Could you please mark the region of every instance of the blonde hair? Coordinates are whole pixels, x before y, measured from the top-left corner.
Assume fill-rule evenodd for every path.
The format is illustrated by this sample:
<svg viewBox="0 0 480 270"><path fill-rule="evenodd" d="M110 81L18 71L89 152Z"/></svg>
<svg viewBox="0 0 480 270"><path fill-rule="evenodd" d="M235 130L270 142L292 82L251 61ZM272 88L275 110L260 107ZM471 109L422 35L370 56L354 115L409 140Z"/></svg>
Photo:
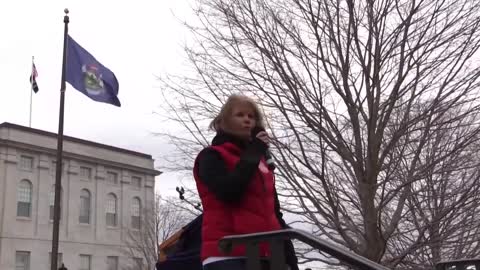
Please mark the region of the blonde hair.
<svg viewBox="0 0 480 270"><path fill-rule="evenodd" d="M229 120L232 115L234 107L238 105L244 105L244 104L248 105L252 108L254 113L255 123L257 127L265 128L263 116L258 106L254 100L246 96L238 94L234 94L229 96L227 100L221 109L219 113L212 121L209 126L209 128L217 132L220 131L228 131L228 124Z"/></svg>

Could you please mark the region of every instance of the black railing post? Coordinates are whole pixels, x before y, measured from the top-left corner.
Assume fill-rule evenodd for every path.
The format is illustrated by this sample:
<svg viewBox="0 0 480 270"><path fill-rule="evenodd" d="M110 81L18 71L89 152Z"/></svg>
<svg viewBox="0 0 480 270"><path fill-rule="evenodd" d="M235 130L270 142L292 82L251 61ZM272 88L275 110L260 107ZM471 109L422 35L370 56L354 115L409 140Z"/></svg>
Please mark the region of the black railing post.
<svg viewBox="0 0 480 270"><path fill-rule="evenodd" d="M270 270L287 270L286 268L285 247L284 249L285 243L285 242L283 238L276 238L269 241L270 243L271 256L270 257Z"/></svg>
<svg viewBox="0 0 480 270"><path fill-rule="evenodd" d="M254 241L246 244L246 253L247 259L246 266L247 266L246 270L261 270L260 258L259 253L259 243Z"/></svg>

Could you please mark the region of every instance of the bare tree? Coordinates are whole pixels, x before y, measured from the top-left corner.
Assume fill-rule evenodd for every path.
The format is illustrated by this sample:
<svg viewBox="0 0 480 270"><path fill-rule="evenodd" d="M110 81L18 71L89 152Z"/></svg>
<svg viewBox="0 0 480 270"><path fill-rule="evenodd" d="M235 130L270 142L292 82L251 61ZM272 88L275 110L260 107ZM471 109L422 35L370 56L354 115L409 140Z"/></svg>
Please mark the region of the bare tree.
<svg viewBox="0 0 480 270"><path fill-rule="evenodd" d="M141 217L141 225L139 230L128 230L127 241L128 249L124 252L131 258L136 258L139 260L133 260L131 264L127 269L149 269L154 266L158 258L158 245L191 221L192 216L183 209L175 206L167 201L174 201L170 197L167 200L163 199L158 195L156 195L155 204L153 208L144 208Z"/></svg>
<svg viewBox="0 0 480 270"><path fill-rule="evenodd" d="M274 155L278 165L282 200L289 212L302 216L301 224L313 227L313 232L368 258L396 268L427 268L442 259L479 255L478 224L479 150L479 88L480 2L475 0L385 0L381 1L289 0L197 0L196 14L199 24L188 26L197 41L185 48L193 70L190 76L163 76L166 116L184 127L188 132L181 135L164 133L179 150L172 168L191 169L195 155L201 147L208 145L207 121L215 114L228 95L240 92L256 97L265 111L275 146ZM319 259L306 250L301 257L306 262ZM327 258L320 259L330 263L335 263Z"/></svg>

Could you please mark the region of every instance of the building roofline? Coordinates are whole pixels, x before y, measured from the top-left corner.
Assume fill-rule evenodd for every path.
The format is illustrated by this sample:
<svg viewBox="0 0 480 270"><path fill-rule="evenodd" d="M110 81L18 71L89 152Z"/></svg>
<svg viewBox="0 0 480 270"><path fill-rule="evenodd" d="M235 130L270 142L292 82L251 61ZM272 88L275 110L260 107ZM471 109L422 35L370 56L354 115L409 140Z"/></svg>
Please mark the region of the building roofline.
<svg viewBox="0 0 480 270"><path fill-rule="evenodd" d="M82 139L77 138L64 135L64 139L69 141L83 144L92 146L123 153L133 155L139 157L150 159L153 159L151 155L126 149L113 146L99 143ZM54 133L38 129L28 127L7 122L2 122L4 123L0 123L0 128L10 128L42 135L50 137L57 139L57 133Z"/></svg>
<svg viewBox="0 0 480 270"><path fill-rule="evenodd" d="M157 170L134 165L110 160L103 159L96 157L79 154L67 151L63 151L63 156L66 158L81 160L89 162L98 163L111 167L127 169L134 171L145 173L151 175L157 176L162 174L163 172ZM19 142L12 140L8 140L0 139L0 146L4 145L7 146L12 146L16 148L42 153L46 153L53 156L56 154L56 150L51 148L46 148L41 146Z"/></svg>

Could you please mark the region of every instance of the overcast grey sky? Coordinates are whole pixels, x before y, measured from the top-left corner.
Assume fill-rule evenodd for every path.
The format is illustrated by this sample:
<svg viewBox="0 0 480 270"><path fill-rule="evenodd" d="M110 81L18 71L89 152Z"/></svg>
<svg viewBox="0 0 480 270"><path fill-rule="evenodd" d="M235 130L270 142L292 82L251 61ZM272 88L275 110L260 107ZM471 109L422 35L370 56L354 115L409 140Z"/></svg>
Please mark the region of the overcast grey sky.
<svg viewBox="0 0 480 270"><path fill-rule="evenodd" d="M65 134L76 137L150 154L158 161L169 149L167 143L160 138L154 137L150 133L165 127L160 118L152 113L157 110L161 100L161 94L156 76L166 72L172 73L181 72L183 55L182 45L188 34L182 26L178 18L188 19L192 16L187 0L164 1L148 0L131 1L55 0L44 1L28 0L0 1L0 122L9 122L29 126L30 86L28 79L31 71L31 57L35 56L35 62L39 75L37 79L40 91L33 95L32 127L57 133L58 127L59 95L61 71L63 36L63 10L67 7L70 11L69 34L104 65L115 73L120 85L119 98L122 104L120 108L102 103L94 102L67 84L65 111ZM174 175L167 173L157 178L157 189L163 194L171 193L173 188L177 185ZM162 170L160 162L156 162L158 169Z"/></svg>

